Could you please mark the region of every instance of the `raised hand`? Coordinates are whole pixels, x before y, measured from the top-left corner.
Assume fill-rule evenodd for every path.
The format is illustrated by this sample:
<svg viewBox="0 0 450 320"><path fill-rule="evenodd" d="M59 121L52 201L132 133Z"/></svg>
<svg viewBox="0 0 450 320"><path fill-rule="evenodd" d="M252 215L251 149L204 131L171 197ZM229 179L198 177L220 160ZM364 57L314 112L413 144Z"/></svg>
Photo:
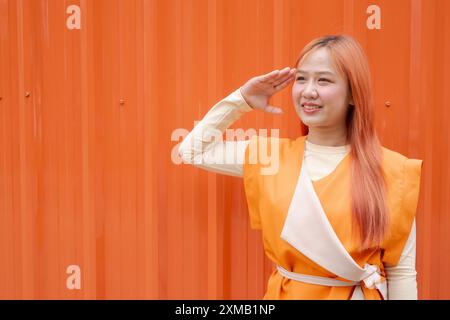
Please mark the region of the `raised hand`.
<svg viewBox="0 0 450 320"><path fill-rule="evenodd" d="M287 67L281 70L276 70L264 75L254 77L247 81L241 88L241 93L248 105L255 109L259 109L269 113L278 114L284 113L281 108L280 108L269 105L269 101L271 96L280 91L290 84L294 80L296 69L294 68Z"/></svg>

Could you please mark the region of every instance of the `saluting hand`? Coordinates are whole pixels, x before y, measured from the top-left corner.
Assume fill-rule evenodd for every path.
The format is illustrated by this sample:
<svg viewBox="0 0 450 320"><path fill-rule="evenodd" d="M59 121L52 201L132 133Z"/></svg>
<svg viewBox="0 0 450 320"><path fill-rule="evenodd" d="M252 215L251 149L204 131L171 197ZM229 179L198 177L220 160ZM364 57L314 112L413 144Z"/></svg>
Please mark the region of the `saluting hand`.
<svg viewBox="0 0 450 320"><path fill-rule="evenodd" d="M271 96L280 91L290 84L293 79L294 81L296 69L294 68L287 67L281 70L276 70L264 75L254 77L247 81L241 88L241 93L248 105L255 109L259 109L269 113L278 114L284 113L281 108L280 108L269 105L269 101Z"/></svg>

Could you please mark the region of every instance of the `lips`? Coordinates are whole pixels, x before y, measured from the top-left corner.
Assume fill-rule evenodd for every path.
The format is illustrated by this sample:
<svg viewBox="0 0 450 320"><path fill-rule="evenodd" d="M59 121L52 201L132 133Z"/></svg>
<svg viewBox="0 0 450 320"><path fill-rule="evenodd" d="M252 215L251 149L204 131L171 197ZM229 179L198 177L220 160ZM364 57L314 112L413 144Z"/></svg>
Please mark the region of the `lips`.
<svg viewBox="0 0 450 320"><path fill-rule="evenodd" d="M322 108L323 107L315 104L311 104L305 103L307 104L303 104L302 107L303 108L306 110L317 110Z"/></svg>
<svg viewBox="0 0 450 320"><path fill-rule="evenodd" d="M308 102L304 103L303 102L302 106L321 106L319 105L314 103Z"/></svg>

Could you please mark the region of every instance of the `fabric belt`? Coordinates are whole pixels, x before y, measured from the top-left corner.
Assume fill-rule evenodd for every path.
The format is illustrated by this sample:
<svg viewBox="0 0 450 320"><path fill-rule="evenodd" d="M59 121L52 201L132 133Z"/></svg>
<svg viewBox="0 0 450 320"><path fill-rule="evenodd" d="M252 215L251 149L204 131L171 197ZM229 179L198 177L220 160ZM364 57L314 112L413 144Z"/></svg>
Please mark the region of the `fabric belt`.
<svg viewBox="0 0 450 320"><path fill-rule="evenodd" d="M281 266L277 264L277 269L280 274L289 279L305 283L319 285L337 287L343 287L356 286L356 287L350 300L364 300L365 298L363 292L361 288L361 283L365 284L367 288L372 289L378 289L383 297L384 300L387 300L387 285L386 281L382 281L380 274L377 272L377 268L374 266L366 264L366 268L371 268L373 271L367 278L360 281L345 281L324 277L302 274L289 271L285 269Z"/></svg>

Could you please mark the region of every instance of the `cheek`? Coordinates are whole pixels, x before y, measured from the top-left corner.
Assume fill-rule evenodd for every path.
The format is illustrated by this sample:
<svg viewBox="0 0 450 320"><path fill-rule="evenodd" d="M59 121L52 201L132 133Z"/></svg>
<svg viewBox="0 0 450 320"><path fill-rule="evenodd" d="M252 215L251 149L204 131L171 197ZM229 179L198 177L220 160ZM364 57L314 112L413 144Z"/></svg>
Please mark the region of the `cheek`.
<svg viewBox="0 0 450 320"><path fill-rule="evenodd" d="M292 88L292 92L291 92L294 105L298 104L300 100L301 91L299 87L299 86L294 85Z"/></svg>
<svg viewBox="0 0 450 320"><path fill-rule="evenodd" d="M326 104L330 104L334 105L337 104L341 104L341 100L345 97L344 93L339 90L339 88L333 86L329 86L327 87L323 87L319 92L322 101Z"/></svg>
<svg viewBox="0 0 450 320"><path fill-rule="evenodd" d="M300 93L300 86L294 84L292 88L292 97L298 97Z"/></svg>

